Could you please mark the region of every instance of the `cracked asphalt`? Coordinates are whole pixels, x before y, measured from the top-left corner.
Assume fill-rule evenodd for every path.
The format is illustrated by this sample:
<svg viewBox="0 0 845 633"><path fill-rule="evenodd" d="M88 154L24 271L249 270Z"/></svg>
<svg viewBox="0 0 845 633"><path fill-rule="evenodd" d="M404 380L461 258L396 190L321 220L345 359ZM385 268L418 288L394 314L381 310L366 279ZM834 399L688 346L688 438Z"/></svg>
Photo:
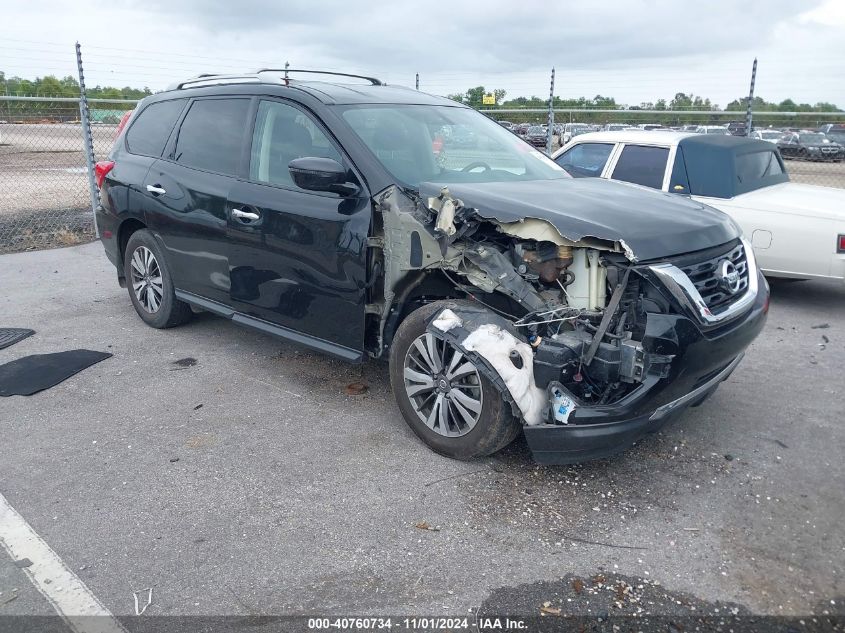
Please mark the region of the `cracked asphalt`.
<svg viewBox="0 0 845 633"><path fill-rule="evenodd" d="M543 607L589 613L584 600L565 601L575 578L619 577L632 586L658 584L649 612L669 615L688 605L726 603L744 613L775 615L841 614L845 603L845 500L844 426L845 285L825 282L774 283L770 321L738 369L708 402L617 458L567 468L533 465L523 440L487 460L463 463L440 457L423 446L403 423L391 396L386 365L374 362L355 367L295 347L204 313L182 328L160 331L146 327L134 313L98 243L78 247L0 256L0 327L31 327L37 334L0 352L0 364L30 354L81 348L111 352L114 356L35 396L0 398L0 492L115 616L134 614L133 590L154 588L149 615L365 614L464 614L481 606L538 615ZM0 615L53 613L19 568L0 550ZM633 614L637 605L610 602L602 608ZM347 395L346 386L357 381L369 386L364 395Z"/></svg>

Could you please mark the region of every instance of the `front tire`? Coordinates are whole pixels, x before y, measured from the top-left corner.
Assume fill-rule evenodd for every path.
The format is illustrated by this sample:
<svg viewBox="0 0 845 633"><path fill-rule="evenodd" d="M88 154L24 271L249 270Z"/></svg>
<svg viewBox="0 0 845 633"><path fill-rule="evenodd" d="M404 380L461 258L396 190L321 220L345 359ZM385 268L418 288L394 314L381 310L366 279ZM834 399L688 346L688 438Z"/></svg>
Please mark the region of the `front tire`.
<svg viewBox="0 0 845 633"><path fill-rule="evenodd" d="M161 329L177 326L190 320L192 313L189 305L176 299L172 278L162 251L152 234L146 228L135 232L129 237L124 256L124 273L131 302L141 319L152 327Z"/></svg>
<svg viewBox="0 0 845 633"><path fill-rule="evenodd" d="M390 376L393 393L403 417L415 434L435 452L454 459L468 460L493 454L511 443L521 431L521 426L512 414L510 407L487 378L455 347L426 333L426 322L433 314L446 307L458 308L461 302L439 301L418 309L406 317L395 334L390 353Z"/></svg>

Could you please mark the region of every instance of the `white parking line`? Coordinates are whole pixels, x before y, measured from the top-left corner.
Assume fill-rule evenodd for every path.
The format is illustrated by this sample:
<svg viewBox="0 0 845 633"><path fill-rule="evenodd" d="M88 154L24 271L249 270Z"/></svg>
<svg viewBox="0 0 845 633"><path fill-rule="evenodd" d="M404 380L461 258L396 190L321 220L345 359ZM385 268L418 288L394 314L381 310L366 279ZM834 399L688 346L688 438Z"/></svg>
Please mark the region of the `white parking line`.
<svg viewBox="0 0 845 633"><path fill-rule="evenodd" d="M0 544L14 561L28 559L32 564L22 568L32 583L70 627L78 633L126 633L125 629L77 576L9 503L0 493Z"/></svg>

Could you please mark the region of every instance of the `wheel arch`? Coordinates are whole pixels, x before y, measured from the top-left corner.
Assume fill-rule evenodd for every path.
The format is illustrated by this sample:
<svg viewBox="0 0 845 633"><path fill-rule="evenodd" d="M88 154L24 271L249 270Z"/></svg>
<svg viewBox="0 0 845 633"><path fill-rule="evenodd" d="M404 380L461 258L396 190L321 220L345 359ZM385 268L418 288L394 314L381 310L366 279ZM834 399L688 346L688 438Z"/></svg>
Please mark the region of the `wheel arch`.
<svg viewBox="0 0 845 633"><path fill-rule="evenodd" d="M125 287L126 282L122 262L124 261L126 248L131 235L139 230L146 229L147 225L142 221L134 217L129 217L119 224L117 233L118 253L121 264L118 268L118 279L121 287Z"/></svg>
<svg viewBox="0 0 845 633"><path fill-rule="evenodd" d="M389 308L391 312L385 324L383 336L383 345L381 356L389 354L395 334L401 324L411 313L428 304L443 300L462 300L477 301L496 310L511 314L521 314L525 310L507 297L499 293L487 293L475 288L471 293L457 286L454 279L439 269L431 269L416 280L411 282L404 292L398 293L393 303Z"/></svg>

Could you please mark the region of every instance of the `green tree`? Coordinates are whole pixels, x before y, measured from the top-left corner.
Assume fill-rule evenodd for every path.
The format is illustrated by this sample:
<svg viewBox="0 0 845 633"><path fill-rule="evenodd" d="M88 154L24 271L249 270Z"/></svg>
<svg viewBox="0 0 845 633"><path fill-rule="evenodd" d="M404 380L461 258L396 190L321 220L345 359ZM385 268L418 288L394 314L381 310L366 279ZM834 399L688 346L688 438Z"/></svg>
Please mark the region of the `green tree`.
<svg viewBox="0 0 845 633"><path fill-rule="evenodd" d="M777 109L782 112L797 111L797 106L792 99L786 99L779 103Z"/></svg>
<svg viewBox="0 0 845 633"><path fill-rule="evenodd" d="M62 86L55 76L50 75L36 80L37 85L36 92L36 96L62 96Z"/></svg>
<svg viewBox="0 0 845 633"><path fill-rule="evenodd" d="M831 103L825 102L817 102L813 108L813 111L820 112L838 112L839 110L837 106Z"/></svg>
<svg viewBox="0 0 845 633"><path fill-rule="evenodd" d="M483 96L485 93L485 89L482 85L477 87L471 88L466 91L464 99L464 103L474 108L480 108L482 105Z"/></svg>
<svg viewBox="0 0 845 633"><path fill-rule="evenodd" d="M675 94L675 97L669 102L669 109L676 110L691 109L692 105L692 98L684 93L680 92Z"/></svg>

